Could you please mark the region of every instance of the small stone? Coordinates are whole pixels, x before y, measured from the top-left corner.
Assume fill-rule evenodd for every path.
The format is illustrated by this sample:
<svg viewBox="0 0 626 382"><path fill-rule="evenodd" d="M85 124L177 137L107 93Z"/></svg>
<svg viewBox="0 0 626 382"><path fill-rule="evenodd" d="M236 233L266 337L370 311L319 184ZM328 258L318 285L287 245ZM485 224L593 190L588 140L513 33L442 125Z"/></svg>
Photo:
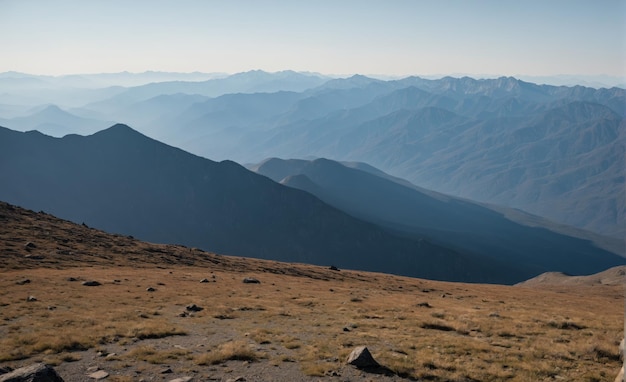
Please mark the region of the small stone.
<svg viewBox="0 0 626 382"><path fill-rule="evenodd" d="M89 378L96 379L94 380L99 380L107 378L109 375L110 374L103 370L99 370L89 374Z"/></svg>
<svg viewBox="0 0 626 382"><path fill-rule="evenodd" d="M32 302L37 301L37 298L31 295L32 296L28 296L27 299L28 302Z"/></svg>
<svg viewBox="0 0 626 382"><path fill-rule="evenodd" d="M343 330L345 332L350 332L350 329L348 327L344 327Z"/></svg>
<svg viewBox="0 0 626 382"><path fill-rule="evenodd" d="M188 382L192 380L192 377L186 376L184 377L182 377L170 380L169 382Z"/></svg>
<svg viewBox="0 0 626 382"><path fill-rule="evenodd" d="M373 357L369 351L366 346L358 346L351 352L348 358L347 363L361 369L363 368L376 367L380 366L377 361L375 361Z"/></svg>
<svg viewBox="0 0 626 382"><path fill-rule="evenodd" d="M203 309L203 308L198 306L195 304L190 304L192 305L188 305L186 308L187 311L196 312L202 311Z"/></svg>
<svg viewBox="0 0 626 382"><path fill-rule="evenodd" d="M67 281L71 282L75 282L79 280L78 279L73 277L69 277L68 279L67 277Z"/></svg>
<svg viewBox="0 0 626 382"><path fill-rule="evenodd" d="M160 372L160 374L166 374L173 373L172 369L168 367L163 369Z"/></svg>
<svg viewBox="0 0 626 382"><path fill-rule="evenodd" d="M155 292L156 290L156 289L152 287L149 287L145 290L148 292Z"/></svg>
<svg viewBox="0 0 626 382"><path fill-rule="evenodd" d="M200 280L200 283L207 283L210 281L206 278L204 278Z"/></svg>
<svg viewBox="0 0 626 382"><path fill-rule="evenodd" d="M88 367L86 371L89 372L94 372L99 370L101 369L97 366L92 366Z"/></svg>
<svg viewBox="0 0 626 382"><path fill-rule="evenodd" d="M31 283L31 280L29 279L22 279L24 280L17 281L16 284L19 285L23 285Z"/></svg>
<svg viewBox="0 0 626 382"><path fill-rule="evenodd" d="M243 283L250 284L260 284L260 281L257 279L249 277L247 277L243 279Z"/></svg>
<svg viewBox="0 0 626 382"><path fill-rule="evenodd" d="M86 281L82 283L82 285L87 286L100 286L101 284L100 282L96 281Z"/></svg>
<svg viewBox="0 0 626 382"><path fill-rule="evenodd" d="M336 271L340 271L339 268L335 267L337 266L332 265L328 268L331 270Z"/></svg>
<svg viewBox="0 0 626 382"><path fill-rule="evenodd" d="M25 248L30 249L36 248L36 245L35 244L31 242L27 242L25 245Z"/></svg>
<svg viewBox="0 0 626 382"><path fill-rule="evenodd" d="M0 375L0 381L4 381L8 382L19 381L42 382L65 382L56 372L51 366L39 363L17 369Z"/></svg>
<svg viewBox="0 0 626 382"><path fill-rule="evenodd" d="M114 353L110 353L106 355L105 358L108 359L115 357L118 354Z"/></svg>

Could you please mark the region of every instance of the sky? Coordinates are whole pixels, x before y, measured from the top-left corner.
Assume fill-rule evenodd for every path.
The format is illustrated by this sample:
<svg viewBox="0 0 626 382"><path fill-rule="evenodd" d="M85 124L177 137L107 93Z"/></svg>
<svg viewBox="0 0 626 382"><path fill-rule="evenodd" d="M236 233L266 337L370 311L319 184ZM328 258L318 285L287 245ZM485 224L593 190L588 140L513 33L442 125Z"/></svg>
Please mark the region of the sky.
<svg viewBox="0 0 626 382"><path fill-rule="evenodd" d="M357 73L396 76L412 75L467 74L551 76L556 75L603 75L626 77L626 0L381 0L249 1L175 0L0 0L0 72L10 71L55 75L81 73L164 71L233 73L257 69L273 72L287 69L340 75Z"/></svg>

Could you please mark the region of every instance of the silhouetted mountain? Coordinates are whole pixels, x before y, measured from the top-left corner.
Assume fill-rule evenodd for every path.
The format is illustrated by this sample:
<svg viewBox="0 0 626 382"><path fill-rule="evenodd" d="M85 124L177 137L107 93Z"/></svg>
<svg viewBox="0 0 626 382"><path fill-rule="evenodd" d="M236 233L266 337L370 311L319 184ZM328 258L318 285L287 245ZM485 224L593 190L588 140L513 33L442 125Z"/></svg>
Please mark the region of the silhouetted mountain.
<svg viewBox="0 0 626 382"><path fill-rule="evenodd" d="M90 136L69 135L60 139L33 132L21 133L2 128L0 132L0 199L35 210L44 210L60 217L109 231L138 237L149 241L185 244L227 254L317 264L333 264L340 267L369 270L440 279L513 283L537 275L537 270L529 267L514 268L505 263L448 249L421 238L402 238L376 226L356 219L326 204L308 193L283 186L229 161L218 163L192 155L148 138L124 125L117 125Z"/></svg>
<svg viewBox="0 0 626 382"><path fill-rule="evenodd" d="M601 248L589 241L555 232L545 227L523 225L506 217L503 213L471 202L426 191L414 186L396 182L384 174L376 175L324 159L319 159L312 161L270 159L251 167L255 171L283 184L312 193L325 202L354 216L406 234L427 238L443 246L504 261L518 267L532 266L546 270L562 271L572 274L591 274L615 265L626 263L626 259ZM596 243L611 243L613 248L622 246L619 240L595 236Z"/></svg>

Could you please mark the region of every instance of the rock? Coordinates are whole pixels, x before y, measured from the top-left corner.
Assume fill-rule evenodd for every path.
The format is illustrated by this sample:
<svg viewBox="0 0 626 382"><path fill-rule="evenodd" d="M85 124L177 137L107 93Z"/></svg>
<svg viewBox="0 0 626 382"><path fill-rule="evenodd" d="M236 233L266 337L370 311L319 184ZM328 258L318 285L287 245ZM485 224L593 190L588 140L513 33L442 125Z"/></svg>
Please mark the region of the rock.
<svg viewBox="0 0 626 382"><path fill-rule="evenodd" d="M163 369L158 373L163 374L168 374L173 373L172 369L168 367L167 367Z"/></svg>
<svg viewBox="0 0 626 382"><path fill-rule="evenodd" d="M340 271L339 268L335 267L337 266L332 265L328 268L331 270L336 271Z"/></svg>
<svg viewBox="0 0 626 382"><path fill-rule="evenodd" d="M73 277L69 277L68 279L67 277L67 281L71 282L75 282L79 280L78 279Z"/></svg>
<svg viewBox="0 0 626 382"><path fill-rule="evenodd" d="M32 296L28 296L26 300L29 302L32 302L37 301L37 298L31 295Z"/></svg>
<svg viewBox="0 0 626 382"><path fill-rule="evenodd" d="M226 382L244 382L247 380L244 377L240 376L239 377L227 379Z"/></svg>
<svg viewBox="0 0 626 382"><path fill-rule="evenodd" d="M369 351L366 346L358 346L351 352L348 358L347 363L361 369L363 368L380 367L379 362L375 361L373 357Z"/></svg>
<svg viewBox="0 0 626 382"><path fill-rule="evenodd" d="M192 380L192 377L191 377L185 376L187 377L182 377L170 380L169 382L188 382Z"/></svg>
<svg viewBox="0 0 626 382"><path fill-rule="evenodd" d="M619 346L619 352L620 360L622 360L624 359L624 355L625 341L626 340L622 339Z"/></svg>
<svg viewBox="0 0 626 382"><path fill-rule="evenodd" d="M17 281L16 284L19 285L23 285L28 284L32 281L29 279L22 279L24 280Z"/></svg>
<svg viewBox="0 0 626 382"><path fill-rule="evenodd" d="M110 374L103 370L99 370L89 374L89 378L96 379L94 380L99 380L107 378L109 375Z"/></svg>
<svg viewBox="0 0 626 382"><path fill-rule="evenodd" d="M210 281L206 278L202 278L204 279L200 280L200 283L207 283Z"/></svg>
<svg viewBox="0 0 626 382"><path fill-rule="evenodd" d="M4 374L0 375L0 382L65 382L56 372L51 366L39 363L33 365L17 369Z"/></svg>
<svg viewBox="0 0 626 382"><path fill-rule="evenodd" d="M250 284L260 284L260 282L259 280L254 278L247 277L243 279L243 283Z"/></svg>
<svg viewBox="0 0 626 382"><path fill-rule="evenodd" d="M149 287L145 290L148 292L155 292L156 290L156 289L152 287Z"/></svg>
<svg viewBox="0 0 626 382"><path fill-rule="evenodd" d="M192 305L188 305L186 308L187 311L196 312L202 311L203 309L203 308L198 306L195 304L190 304Z"/></svg>
<svg viewBox="0 0 626 382"><path fill-rule="evenodd" d="M100 286L101 284L100 282L96 281L86 281L82 283L82 285L87 286Z"/></svg>
<svg viewBox="0 0 626 382"><path fill-rule="evenodd" d="M7 366L5 367L0 367L0 375L8 373L14 370L11 367Z"/></svg>
<svg viewBox="0 0 626 382"><path fill-rule="evenodd" d="M29 242L25 244L25 248L27 249L31 249L36 248L36 245L34 243L30 242Z"/></svg>

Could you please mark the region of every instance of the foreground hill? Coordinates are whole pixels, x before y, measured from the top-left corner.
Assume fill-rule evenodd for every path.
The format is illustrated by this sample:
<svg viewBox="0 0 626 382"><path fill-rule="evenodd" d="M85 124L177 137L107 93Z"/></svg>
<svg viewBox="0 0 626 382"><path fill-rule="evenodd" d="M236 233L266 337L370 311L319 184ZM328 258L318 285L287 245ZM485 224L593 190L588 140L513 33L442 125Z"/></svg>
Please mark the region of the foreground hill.
<svg viewBox="0 0 626 382"><path fill-rule="evenodd" d="M309 192L325 202L354 216L411 236L426 237L443 246L456 249L461 252L474 253L508 263L520 268L531 266L546 269L556 269L573 274L586 274L598 272L615 265L626 263L625 259L597 246L607 244L607 248L624 251L621 241L590 234L584 238L558 233L548 224L536 224L530 226L509 218L513 213L499 211L468 201L428 191L389 176L375 169L350 168L334 161L319 159L313 161L299 160L282 160L273 158L251 167L255 171L283 184ZM595 244L587 238L595 240Z"/></svg>
<svg viewBox="0 0 626 382"><path fill-rule="evenodd" d="M514 283L542 272L531 267L517 268L507 263L449 249L422 239L400 237L370 223L366 223L324 203L310 194L281 185L229 161L218 163L192 155L148 138L124 125L117 125L88 137L73 135L58 139L35 132L21 133L5 129L0 129L0 199L35 210L42 210L70 220L113 232L161 243L178 243L226 254L278 260L345 267L437 279L481 282Z"/></svg>
<svg viewBox="0 0 626 382"><path fill-rule="evenodd" d="M532 287L448 283L357 271L218 255L182 246L145 243L127 236L114 235L0 202L0 372L41 361L53 365L67 382L87 380L97 369L111 381L166 380L328 381L342 380L417 381L467 381L612 380L620 364L616 348L623 333L623 286L575 284L564 289L543 285ZM358 345L366 345L383 368L361 371L345 364L346 356ZM254 278L260 283L242 283L243 278Z"/></svg>

